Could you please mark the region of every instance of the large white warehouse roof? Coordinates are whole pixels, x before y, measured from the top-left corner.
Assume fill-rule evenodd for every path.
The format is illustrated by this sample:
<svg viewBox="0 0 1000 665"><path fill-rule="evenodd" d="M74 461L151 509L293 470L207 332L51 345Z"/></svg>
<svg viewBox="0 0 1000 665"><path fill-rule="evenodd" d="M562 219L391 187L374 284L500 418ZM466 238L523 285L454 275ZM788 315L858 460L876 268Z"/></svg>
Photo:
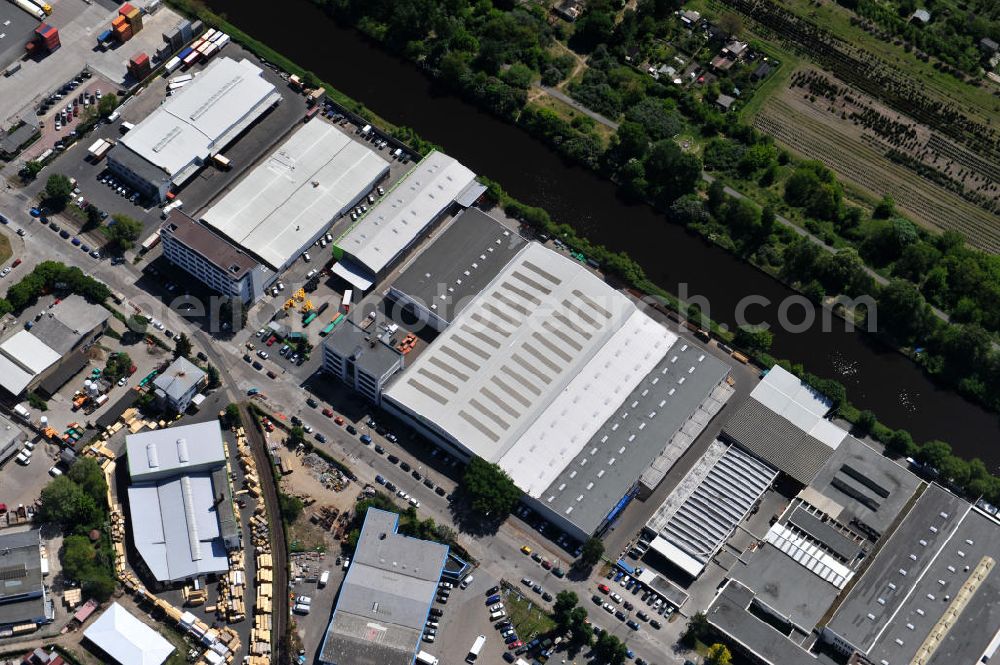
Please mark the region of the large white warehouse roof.
<svg viewBox="0 0 1000 665"><path fill-rule="evenodd" d="M475 180L475 174L452 157L436 151L425 158L357 223L336 241L336 245L365 270L376 276L388 266ZM350 279L348 274L342 274L346 278Z"/></svg>
<svg viewBox="0 0 1000 665"><path fill-rule="evenodd" d="M281 98L275 87L263 77L263 71L246 59L239 61L221 57L208 66L180 92L170 98L121 139L121 144L164 172L178 183L190 176L208 157L221 149Z"/></svg>
<svg viewBox="0 0 1000 665"><path fill-rule="evenodd" d="M262 163L255 168L234 188L201 216L204 222L260 258L276 270L281 270L322 233L331 220L346 211L374 186L388 171L389 163L362 143L353 140L329 123L316 120L305 124Z"/></svg>
<svg viewBox="0 0 1000 665"><path fill-rule="evenodd" d="M678 338L644 314L626 297L579 264L533 242L524 248L382 396L412 413L464 449L504 468L519 487L536 499L552 483L644 377L657 365Z"/></svg>
<svg viewBox="0 0 1000 665"><path fill-rule="evenodd" d="M36 377L61 359L61 355L29 332L23 330L16 333L0 344L0 385L14 395L20 394L30 383Z"/></svg>
<svg viewBox="0 0 1000 665"><path fill-rule="evenodd" d="M159 665L167 659L174 650L173 646L155 630L138 619L116 601L92 624L84 632L85 636L121 665Z"/></svg>

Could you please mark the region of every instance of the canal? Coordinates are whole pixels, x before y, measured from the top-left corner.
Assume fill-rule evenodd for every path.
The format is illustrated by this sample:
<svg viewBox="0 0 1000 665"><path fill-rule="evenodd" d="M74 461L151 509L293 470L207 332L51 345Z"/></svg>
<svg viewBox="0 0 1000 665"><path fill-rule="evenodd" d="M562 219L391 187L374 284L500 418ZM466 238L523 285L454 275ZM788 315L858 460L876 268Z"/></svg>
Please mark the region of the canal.
<svg viewBox="0 0 1000 665"><path fill-rule="evenodd" d="M437 87L420 69L381 50L354 30L339 25L306 0L285 0L282 4L260 0L207 0L208 5L238 26L392 122L411 127L477 172L500 182L504 189L523 202L546 208L555 220L571 224L592 240L628 254L641 264L648 276L668 291L704 297L713 319L733 326L739 301L749 295L761 297L771 304L750 307L747 314L751 322L778 321L778 309L795 292L735 257L668 221L645 205L629 205L617 198L614 185L584 168L569 165L537 140ZM825 332L818 313L814 324L801 332L790 332L774 327L773 355L800 363L814 373L842 381L856 406L873 410L886 425L909 430L917 442L939 439L949 442L959 455L982 458L992 470L1000 467L1000 418L930 381L914 363L865 334L845 331L842 321ZM796 323L803 320L803 307L791 307L788 318Z"/></svg>

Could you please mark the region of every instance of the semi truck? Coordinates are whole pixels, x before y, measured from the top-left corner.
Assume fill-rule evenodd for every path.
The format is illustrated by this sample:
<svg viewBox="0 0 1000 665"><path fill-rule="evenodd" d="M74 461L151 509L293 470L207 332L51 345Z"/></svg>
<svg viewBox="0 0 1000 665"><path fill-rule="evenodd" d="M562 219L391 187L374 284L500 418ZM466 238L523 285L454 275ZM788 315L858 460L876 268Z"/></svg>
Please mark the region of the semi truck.
<svg viewBox="0 0 1000 665"><path fill-rule="evenodd" d="M51 6L48 3L41 0L28 0L35 6L43 11L45 15L51 15L53 10Z"/></svg>
<svg viewBox="0 0 1000 665"><path fill-rule="evenodd" d="M104 139L98 139L88 148L88 153L93 163L99 162L111 149L114 145L113 143Z"/></svg>
<svg viewBox="0 0 1000 665"><path fill-rule="evenodd" d="M29 0L11 0L9 1L41 21L45 19L46 15L45 12Z"/></svg>

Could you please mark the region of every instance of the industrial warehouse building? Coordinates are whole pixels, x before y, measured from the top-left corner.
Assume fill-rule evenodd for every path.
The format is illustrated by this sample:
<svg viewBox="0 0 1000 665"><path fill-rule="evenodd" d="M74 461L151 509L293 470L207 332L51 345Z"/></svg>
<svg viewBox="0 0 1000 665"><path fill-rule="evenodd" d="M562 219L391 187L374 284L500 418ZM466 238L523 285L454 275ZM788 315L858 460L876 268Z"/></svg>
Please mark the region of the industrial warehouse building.
<svg viewBox="0 0 1000 665"><path fill-rule="evenodd" d="M43 624L51 622L54 616L52 601L47 595L43 579L47 572L47 561L43 561L41 554L40 530L36 529L24 532L0 534L0 554L2 554L2 566L0 572L3 576L3 583L0 587L0 630L8 629L12 626L28 624Z"/></svg>
<svg viewBox="0 0 1000 665"><path fill-rule="evenodd" d="M31 329L18 331L0 343L0 385L13 396L38 389L48 395L53 394L86 364L84 353L103 333L111 315L105 308L89 303L79 295L70 295L42 313Z"/></svg>
<svg viewBox="0 0 1000 665"><path fill-rule="evenodd" d="M391 376L403 367L403 354L378 337L381 331L369 331L348 320L333 331L323 343L323 370L345 383L374 403L378 404L384 387Z"/></svg>
<svg viewBox="0 0 1000 665"><path fill-rule="evenodd" d="M268 286L276 280L277 274L259 261L178 210L173 210L161 228L160 235L165 258L210 288L225 296L237 298L245 304L252 304L264 295Z"/></svg>
<svg viewBox="0 0 1000 665"><path fill-rule="evenodd" d="M446 563L449 548L445 545L397 534L399 515L369 507L351 564L341 587L333 614L316 661L324 665L411 665L414 661L422 633Z"/></svg>
<svg viewBox="0 0 1000 665"><path fill-rule="evenodd" d="M367 291L402 255L408 248L428 231L431 226L456 206L467 207L485 188L477 183L473 172L453 158L434 150L388 192L354 225L334 243L342 255L332 271L358 290Z"/></svg>
<svg viewBox="0 0 1000 665"><path fill-rule="evenodd" d="M389 163L366 144L353 139L328 122L310 122L303 125L264 161L247 174L234 188L201 216L203 222L280 273L292 263L324 233L331 222L358 204L389 172Z"/></svg>
<svg viewBox="0 0 1000 665"><path fill-rule="evenodd" d="M458 214L446 228L442 230L424 250L407 262L389 288L388 297L399 306L413 312L421 322L440 332L444 330L455 318L523 247L527 240L477 208L470 208Z"/></svg>
<svg viewBox="0 0 1000 665"><path fill-rule="evenodd" d="M132 535L136 549L157 581L165 583L187 580L228 570L227 550L239 546L239 529L233 510L231 492L226 471L224 445L218 420L157 430L126 436L127 461L131 482L128 492Z"/></svg>
<svg viewBox="0 0 1000 665"><path fill-rule="evenodd" d="M640 311L634 303L577 262L535 243L527 243L503 266L483 260L481 269L494 275L442 333L382 392L382 406L461 459L477 456L500 465L526 494L525 502L573 537L583 539L609 525L643 484L652 488L729 397L723 386L730 368L694 345L688 344Z"/></svg>
<svg viewBox="0 0 1000 665"><path fill-rule="evenodd" d="M263 71L248 60L235 61L229 58L220 58L208 65L192 82L166 101L128 133L108 154L108 164L113 173L149 199L159 202L164 201L171 187L180 186L196 173L209 158L223 149L271 108L281 101L281 94L263 76Z"/></svg>

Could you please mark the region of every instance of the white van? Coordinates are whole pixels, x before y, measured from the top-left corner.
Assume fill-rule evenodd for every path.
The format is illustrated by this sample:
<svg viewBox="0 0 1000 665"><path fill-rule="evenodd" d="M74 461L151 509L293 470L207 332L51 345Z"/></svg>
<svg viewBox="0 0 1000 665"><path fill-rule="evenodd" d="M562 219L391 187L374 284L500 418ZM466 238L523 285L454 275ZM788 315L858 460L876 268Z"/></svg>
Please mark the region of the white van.
<svg viewBox="0 0 1000 665"><path fill-rule="evenodd" d="M318 584L319 588L324 588L328 583L330 575L330 571L325 569L322 573L319 579Z"/></svg>
<svg viewBox="0 0 1000 665"><path fill-rule="evenodd" d="M293 612L297 614L307 615L310 613L311 609L310 605L308 605L297 603L293 608Z"/></svg>
<svg viewBox="0 0 1000 665"><path fill-rule="evenodd" d="M469 585L474 581L474 577L470 574L464 578L460 585L462 589L468 588Z"/></svg>
<svg viewBox="0 0 1000 665"><path fill-rule="evenodd" d="M16 460L19 463L26 466L30 464L31 456L25 454L24 450L17 455Z"/></svg>
<svg viewBox="0 0 1000 665"><path fill-rule="evenodd" d="M497 610L499 611L492 612L489 616L489 620L492 622L502 619L506 618L507 614L504 610Z"/></svg>

